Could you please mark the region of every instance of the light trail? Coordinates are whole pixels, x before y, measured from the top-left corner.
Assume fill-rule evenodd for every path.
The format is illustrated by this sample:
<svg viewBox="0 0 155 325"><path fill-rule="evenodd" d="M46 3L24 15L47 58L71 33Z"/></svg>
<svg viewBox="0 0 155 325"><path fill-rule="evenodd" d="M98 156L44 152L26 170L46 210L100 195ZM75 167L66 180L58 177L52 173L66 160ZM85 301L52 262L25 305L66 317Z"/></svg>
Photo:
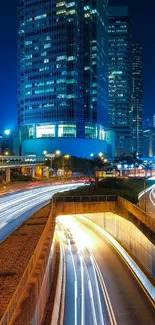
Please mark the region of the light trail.
<svg viewBox="0 0 155 325"><path fill-rule="evenodd" d="M155 207L155 201L154 203L155 198L154 191L155 193L155 188L153 187L154 188L150 191L149 196L150 200L154 207ZM153 197L153 198L152 199L152 197Z"/></svg>
<svg viewBox="0 0 155 325"><path fill-rule="evenodd" d="M71 236L75 240L70 242L74 245L74 258L77 270L78 278L78 301L81 303L78 306L78 325L111 325L124 324L129 325L144 324L148 321L150 325L154 325L154 313L153 304L150 303L149 296L145 295L141 288L139 280L141 276L138 269L137 265L133 265L135 271L138 271L136 280L129 268L124 263L132 265L131 260L128 256L127 252L123 257L123 249L116 240L95 223L82 215L71 215L69 216L59 216L58 219L66 236ZM65 321L64 325L71 325L74 323L69 321L70 317L68 314L70 307L74 302L73 296L69 295L72 284L70 280L73 270L68 265L67 271L68 276L66 286L69 290L66 296L66 304ZM80 283L84 283L84 292L79 290ZM76 258L76 254L79 256L81 268ZM72 317L74 317L74 304L72 310ZM82 278L82 271L85 276L85 282ZM154 288L150 286L150 291L155 292ZM142 279L146 282L146 276ZM128 260L129 261L125 261L125 255ZM71 262L69 258L67 265ZM115 249L111 249L111 244ZM85 300L85 306L82 301ZM124 261L122 263L122 256ZM114 267L115 263L117 268ZM77 253L75 247L77 247ZM84 293L84 299L82 297ZM84 314L85 307L85 315Z"/></svg>
<svg viewBox="0 0 155 325"><path fill-rule="evenodd" d="M85 297L84 282L84 271L83 264L83 260L82 256L80 256L81 270L81 306L82 304L81 309L81 325L85 325Z"/></svg>
<svg viewBox="0 0 155 325"><path fill-rule="evenodd" d="M123 259L134 275L142 288L149 299L155 308L155 289L153 285L142 270L141 269L136 263L133 259L112 235L106 231L101 227L94 222L88 219L81 215L80 214L79 219L80 219L87 223L94 229L106 238L110 243L117 251Z"/></svg>
<svg viewBox="0 0 155 325"><path fill-rule="evenodd" d="M96 274L96 270L94 264L94 262L92 256L90 256L91 261L93 268L94 275L97 292L98 301L100 316L101 325L102 324L104 325L105 324L103 314L101 301L99 289L97 278Z"/></svg>
<svg viewBox="0 0 155 325"><path fill-rule="evenodd" d="M85 185L82 183L73 184L69 184L49 186L24 191L19 193L11 194L5 196L0 198L0 242L2 242L5 238L9 236L11 232L17 228L35 212L41 207L48 203L55 193L77 188L79 186Z"/></svg>
<svg viewBox="0 0 155 325"><path fill-rule="evenodd" d="M76 325L85 325L87 320L85 313L85 303L87 308L87 313L89 309L89 320L90 324L97 325L102 325L109 324L109 322L105 323L103 314L101 298L101 292L99 288L100 284L97 273L93 257L90 250L91 244L91 240L78 226L75 219L71 217L64 217L66 216L57 218L57 222L67 239L68 248L70 253L73 267L75 283L74 281L74 306L75 311L74 320ZM76 266L74 260L75 256L75 251L80 261L80 280L77 274ZM80 302L81 310L80 320L78 319L76 306L77 298ZM72 251L72 247L71 243L75 239L74 250L74 257ZM81 281L81 296L78 289ZM68 236L73 238L71 240L67 238ZM62 234L61 239L64 238ZM84 282L84 275L86 280ZM89 295L89 301L87 300Z"/></svg>
<svg viewBox="0 0 155 325"><path fill-rule="evenodd" d="M68 240L68 246L71 257L72 262L73 266L74 274L74 294L75 292L74 301L74 305L75 311L74 324L77 325L77 305L78 299L77 301L78 296L77 281L77 276L76 269L73 256L72 251L71 245L70 244L70 240Z"/></svg>

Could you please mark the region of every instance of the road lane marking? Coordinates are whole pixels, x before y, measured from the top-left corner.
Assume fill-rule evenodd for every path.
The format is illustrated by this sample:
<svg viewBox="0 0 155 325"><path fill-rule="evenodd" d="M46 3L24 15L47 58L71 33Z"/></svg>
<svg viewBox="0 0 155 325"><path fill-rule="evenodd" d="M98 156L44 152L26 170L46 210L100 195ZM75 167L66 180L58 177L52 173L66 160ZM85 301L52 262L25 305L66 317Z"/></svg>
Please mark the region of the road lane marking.
<svg viewBox="0 0 155 325"><path fill-rule="evenodd" d="M136 279L147 296L154 307L155 307L155 289L153 285L149 280L147 277L136 263L132 258L125 250L117 241L115 238L101 227L91 220L88 219L82 216L78 217L83 220L84 219L86 223L91 223L90 229L93 228L103 236L105 237L107 241L111 244L121 257L124 261Z"/></svg>
<svg viewBox="0 0 155 325"><path fill-rule="evenodd" d="M81 308L81 325L85 325L85 298L84 300L85 296L84 283L84 272L83 263L83 259L81 255L80 259L81 267L81 285L82 297L81 301L82 299L81 303L82 307Z"/></svg>
<svg viewBox="0 0 155 325"><path fill-rule="evenodd" d="M94 275L96 287L98 299L99 306L100 316L101 324L103 325L105 324L103 314L101 300L99 289L97 278L96 274L96 270L94 264L93 258L91 254L90 256L90 259L92 264Z"/></svg>
<svg viewBox="0 0 155 325"><path fill-rule="evenodd" d="M74 300L74 306L75 312L74 325L77 325L77 309L78 309L77 305L78 301L77 296L78 289L77 288L77 276L75 264L72 252L71 243L70 245L70 241L71 240L67 239L68 244L68 248L71 256L73 266L74 274L74 291L75 295Z"/></svg>

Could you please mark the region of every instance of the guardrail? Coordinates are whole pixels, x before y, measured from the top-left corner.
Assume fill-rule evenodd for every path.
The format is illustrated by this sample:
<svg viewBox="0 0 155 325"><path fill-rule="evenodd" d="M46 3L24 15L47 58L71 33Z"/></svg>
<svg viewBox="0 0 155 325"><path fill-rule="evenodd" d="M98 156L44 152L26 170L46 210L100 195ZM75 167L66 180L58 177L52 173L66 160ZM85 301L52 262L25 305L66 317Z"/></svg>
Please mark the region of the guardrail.
<svg viewBox="0 0 155 325"><path fill-rule="evenodd" d="M99 195L97 196L94 195L90 196L60 196L56 196L52 198L52 201L53 203L58 202L112 202L117 201L117 195Z"/></svg>
<svg viewBox="0 0 155 325"><path fill-rule="evenodd" d="M9 324L14 314L18 304L19 303L28 282L37 263L39 257L42 251L47 240L51 242L49 243L48 241L48 246L50 250L50 243L52 242L54 231L54 222L52 212L52 210L51 210L47 223L45 227L38 243L32 256L18 285L2 318L0 321L0 325L5 325Z"/></svg>

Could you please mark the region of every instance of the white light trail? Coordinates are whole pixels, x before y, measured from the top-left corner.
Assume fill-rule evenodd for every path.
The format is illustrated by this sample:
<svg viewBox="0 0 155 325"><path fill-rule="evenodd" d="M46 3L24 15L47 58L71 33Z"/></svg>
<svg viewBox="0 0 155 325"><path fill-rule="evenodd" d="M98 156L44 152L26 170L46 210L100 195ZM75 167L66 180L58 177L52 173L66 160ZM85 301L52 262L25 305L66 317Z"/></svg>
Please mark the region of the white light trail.
<svg viewBox="0 0 155 325"><path fill-rule="evenodd" d="M6 195L0 198L0 241L4 240L11 232L21 225L23 221L20 217L29 211L35 208L36 210L48 203L54 194L71 189L74 189L85 184L82 183L73 184L69 184L49 186L38 188L36 188L18 193ZM11 228L16 219L16 227L12 230ZM2 230L5 227L6 234L3 235ZM27 215L27 220L31 215Z"/></svg>
<svg viewBox="0 0 155 325"><path fill-rule="evenodd" d="M74 274L74 291L75 295L74 300L75 316L74 319L74 325L77 325L77 308L78 298L77 300L78 296L77 281L77 276L75 264L72 252L72 249L70 244L70 240L67 240L68 244L69 251L71 256L73 266Z"/></svg>
<svg viewBox="0 0 155 325"><path fill-rule="evenodd" d="M82 290L81 297L81 306L82 304L81 309L81 325L85 325L85 297L84 282L84 271L83 264L83 260L82 256L80 256L81 270L81 292Z"/></svg>

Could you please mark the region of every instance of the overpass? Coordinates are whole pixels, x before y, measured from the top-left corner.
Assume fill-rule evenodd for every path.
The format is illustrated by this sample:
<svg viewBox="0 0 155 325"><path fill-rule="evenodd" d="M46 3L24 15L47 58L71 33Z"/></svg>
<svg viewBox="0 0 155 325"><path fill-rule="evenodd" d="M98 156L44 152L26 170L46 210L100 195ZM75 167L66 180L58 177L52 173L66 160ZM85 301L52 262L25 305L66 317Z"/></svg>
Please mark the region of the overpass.
<svg viewBox="0 0 155 325"><path fill-rule="evenodd" d="M103 279L105 282L105 290L108 294L104 300L110 301L112 306L111 313L108 312L109 318L114 320L109 324L154 324L155 310L153 306L155 303L155 289L154 285L155 273L155 256L154 252L155 240L155 220L131 203L119 197L113 196L96 196L92 197L58 197L53 200L51 212L42 237L41 238L30 262L6 311L0 324L22 324L26 320L27 324L31 323L37 325L41 324L43 317L43 312L47 298L46 293L50 291L49 287L55 279L51 273L51 269L53 270L55 258L53 238L56 218L62 215L60 223L64 224L65 216L76 223L76 231L80 225L82 232L75 231L77 238L77 242L82 243L82 235L83 230L86 238L88 233L93 237L97 247L92 249L94 265L91 272L92 255L85 252L90 273L87 276L94 276L94 280L95 290L92 286L92 293L96 295L96 302L99 301L98 305L94 307L94 315L98 315L97 312L104 302L100 301L98 293L102 291L103 283ZM55 300L52 318L52 324L57 325L60 317L64 320L64 324L70 324L70 321L65 319L65 297L64 290L68 290L68 279L73 280L73 275L67 278L64 273L68 271L72 259L68 256L67 264L64 262L63 249L61 254ZM69 250L72 254L76 261L75 248L70 246L74 244L74 230L72 238L72 223L67 221L66 228L69 233ZM84 316L81 305L81 300L84 292L79 296L79 292L81 285L77 286L78 298L78 307L84 324ZM109 245L109 241L100 236L99 232L105 235L113 240L113 244ZM69 302L70 306L74 301L74 291L73 298ZM90 310L86 305L87 315ZM102 312L97 317L103 318ZM78 310L73 306L71 315L74 310ZM99 280L96 283L96 273ZM106 307L106 303L104 303L103 311ZM94 266L97 271L94 273ZM78 275L83 274L82 270ZM19 302L18 307L15 301Z"/></svg>
<svg viewBox="0 0 155 325"><path fill-rule="evenodd" d="M24 156L0 156L0 169L3 170L5 169L6 173L6 182L9 183L10 181L10 169L15 168L22 168L23 173L27 171L29 169L32 176L34 179L36 172L36 168L39 167L45 168L45 163L47 159L47 158L42 157ZM46 168L46 176L48 173L48 168Z"/></svg>

